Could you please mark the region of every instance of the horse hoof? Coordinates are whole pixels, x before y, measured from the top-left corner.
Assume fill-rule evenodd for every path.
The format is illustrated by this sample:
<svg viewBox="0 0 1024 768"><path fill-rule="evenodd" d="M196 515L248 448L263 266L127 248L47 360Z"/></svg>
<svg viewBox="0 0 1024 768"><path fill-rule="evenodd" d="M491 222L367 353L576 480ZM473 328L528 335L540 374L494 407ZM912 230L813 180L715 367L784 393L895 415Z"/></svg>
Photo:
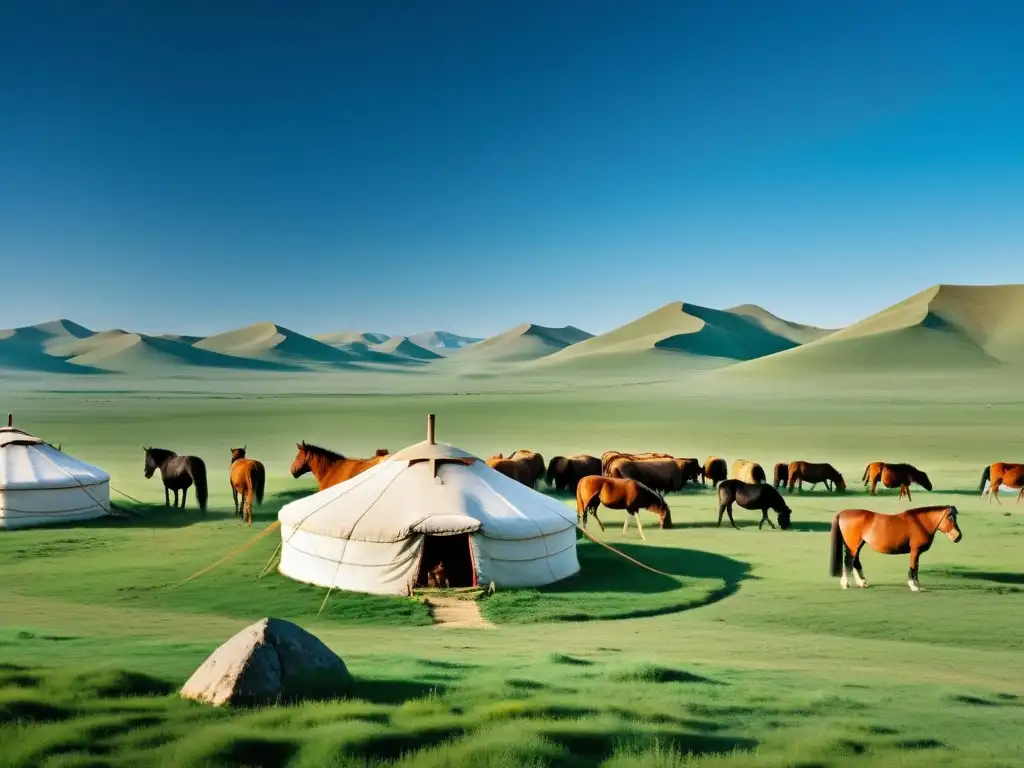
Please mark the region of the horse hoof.
<svg viewBox="0 0 1024 768"><path fill-rule="evenodd" d="M869 585L867 581L865 581L858 586L863 589L869 588L868 587Z"/></svg>

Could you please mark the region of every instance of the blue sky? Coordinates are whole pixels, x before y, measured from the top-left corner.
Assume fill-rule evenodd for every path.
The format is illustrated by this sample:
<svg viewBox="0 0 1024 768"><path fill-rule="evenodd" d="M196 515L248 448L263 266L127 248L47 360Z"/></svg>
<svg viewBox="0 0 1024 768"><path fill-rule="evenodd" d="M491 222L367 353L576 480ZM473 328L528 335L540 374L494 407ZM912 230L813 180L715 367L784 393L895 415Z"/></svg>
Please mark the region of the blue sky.
<svg viewBox="0 0 1024 768"><path fill-rule="evenodd" d="M267 319L306 333L350 329L405 333L438 328L483 336L523 322L577 325L598 333L678 298L719 308L753 301L789 319L826 326L846 324L935 283L1024 283L1024 3L996 2L605 1L593 0L326 2L70 2L14 0L0 12L0 328L65 316L94 328L211 333Z"/></svg>

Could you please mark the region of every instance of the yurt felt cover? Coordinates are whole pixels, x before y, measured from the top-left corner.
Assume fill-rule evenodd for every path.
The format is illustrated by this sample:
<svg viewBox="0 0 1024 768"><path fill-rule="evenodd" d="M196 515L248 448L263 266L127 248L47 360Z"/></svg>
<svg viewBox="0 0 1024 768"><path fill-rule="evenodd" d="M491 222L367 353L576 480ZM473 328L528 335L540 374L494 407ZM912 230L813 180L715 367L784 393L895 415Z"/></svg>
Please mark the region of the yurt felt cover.
<svg viewBox="0 0 1024 768"><path fill-rule="evenodd" d="M97 518L109 513L109 475L104 471L60 451L34 436L13 427L1 427L0 432L0 529L29 527Z"/></svg>
<svg viewBox="0 0 1024 768"><path fill-rule="evenodd" d="M496 471L469 454L444 444L422 443L402 451L352 479L284 506L279 513L282 537L281 573L302 582L363 592L404 594L417 577L425 536L468 534L478 583L510 587L541 586L578 573L574 511Z"/></svg>

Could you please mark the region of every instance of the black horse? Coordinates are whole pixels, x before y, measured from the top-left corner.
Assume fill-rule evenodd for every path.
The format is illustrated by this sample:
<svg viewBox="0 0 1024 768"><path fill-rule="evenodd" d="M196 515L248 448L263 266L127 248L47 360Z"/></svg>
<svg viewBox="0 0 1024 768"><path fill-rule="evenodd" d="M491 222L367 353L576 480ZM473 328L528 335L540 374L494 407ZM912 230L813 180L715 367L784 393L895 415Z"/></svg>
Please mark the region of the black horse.
<svg viewBox="0 0 1024 768"><path fill-rule="evenodd" d="M178 490L182 491L180 508L184 509L188 490L194 483L196 496L201 511L206 511L208 495L206 468L202 459L196 456L178 456L175 452L160 448L144 447L145 455L144 474L147 479L152 477L155 471L159 468L165 491L165 505L170 506L169 489L174 491L174 507L178 508Z"/></svg>
<svg viewBox="0 0 1024 768"><path fill-rule="evenodd" d="M762 519L758 527L760 531L766 521L772 529L776 527L768 517L768 509L774 510L777 515L779 527L784 530L789 529L791 511L778 490L768 484L750 484L734 479L721 481L717 491L719 507L718 514L718 523L720 527L724 513L728 513L729 520L734 528L738 528L733 518L732 509L733 503L739 504L743 509L762 510Z"/></svg>

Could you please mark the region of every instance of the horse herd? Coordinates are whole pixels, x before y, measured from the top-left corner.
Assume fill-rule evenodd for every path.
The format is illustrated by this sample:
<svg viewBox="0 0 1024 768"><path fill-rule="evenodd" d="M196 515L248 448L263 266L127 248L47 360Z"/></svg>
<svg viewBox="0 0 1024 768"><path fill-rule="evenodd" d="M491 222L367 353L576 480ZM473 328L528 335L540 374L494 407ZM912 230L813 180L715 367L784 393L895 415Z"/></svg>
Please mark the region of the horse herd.
<svg viewBox="0 0 1024 768"><path fill-rule="evenodd" d="M583 530L590 515L605 529L596 512L600 506L627 512L622 532L627 532L630 519L634 519L641 538L646 538L637 512L645 508L658 516L661 528L672 528L671 511L663 493L681 491L688 483L706 485L709 480L717 493L719 527L726 513L734 529L733 505L763 513L758 528L775 527L767 512L775 511L780 529L790 529L792 511L780 491L801 491L804 483L823 484L829 492L844 492L847 486L842 474L831 464L801 461L775 464L771 485L761 464L743 459L734 461L730 470L724 458L710 456L702 463L696 458L679 458L667 453L628 453L607 450L600 458L584 454L557 456L547 462L534 450L518 450L507 457L500 453L486 460L487 466L533 489L542 479L553 489L575 493L578 519ZM866 542L877 552L910 555L909 587L915 592L920 589L917 579L918 557L927 550L938 531L957 543L962 537L954 505L915 508L892 516L859 508L840 511L832 521L832 576L841 576L841 588L847 588L847 572L852 569L857 586L867 587L858 555ZM320 491L354 477L390 457L388 449L378 449L372 458L355 458L301 441L289 472L295 479L311 472ZM195 484L198 506L205 512L208 494L205 463L198 456L180 456L165 448L145 448L144 476L150 478L159 469L165 491L165 504L170 506L169 491L174 490L174 507L178 507L178 491L182 492L180 507L184 508L188 489ZM247 457L245 447L231 449L230 480L236 515L251 526L253 505L262 503L266 475L263 463ZM910 487L913 483L931 492L932 484L926 473L907 463L872 462L865 468L861 480L874 496L879 483L912 501ZM1000 486L1019 490L1017 501L1024 497L1024 464L998 462L984 468L978 491L997 500Z"/></svg>

